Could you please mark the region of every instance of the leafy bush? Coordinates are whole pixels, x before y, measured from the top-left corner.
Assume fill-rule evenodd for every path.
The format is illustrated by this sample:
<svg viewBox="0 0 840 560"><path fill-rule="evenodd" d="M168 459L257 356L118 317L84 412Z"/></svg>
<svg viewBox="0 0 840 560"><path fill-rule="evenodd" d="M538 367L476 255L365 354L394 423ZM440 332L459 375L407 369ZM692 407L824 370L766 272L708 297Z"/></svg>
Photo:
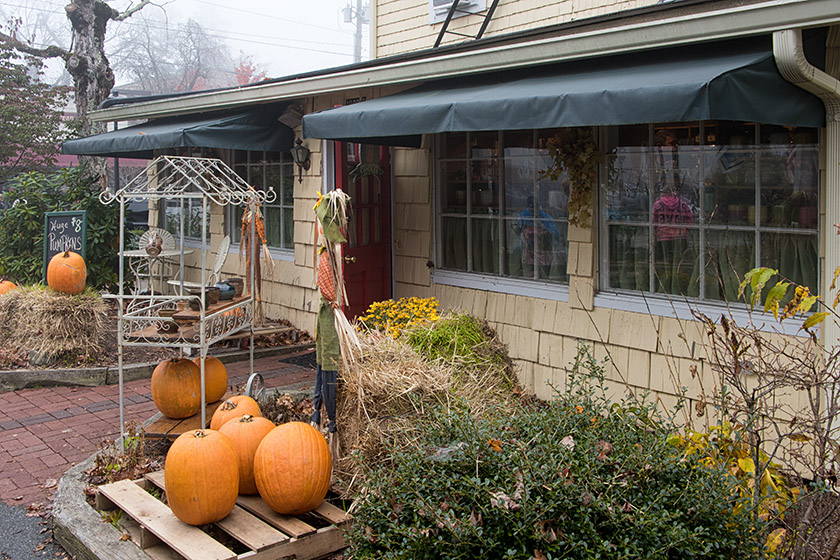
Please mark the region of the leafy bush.
<svg viewBox="0 0 840 560"><path fill-rule="evenodd" d="M101 188L97 180L87 175L79 168L66 168L50 174L32 172L19 175L11 182L10 187L0 198L5 209L0 215L0 273L20 284L35 283L42 281L44 212L54 211L87 210L87 223L86 260L88 275L87 285L99 288L111 288L118 282L118 258L119 208L114 205L102 205L98 198Z"/></svg>
<svg viewBox="0 0 840 560"><path fill-rule="evenodd" d="M355 514L356 520L349 535L353 558L497 558L546 559L550 558L703 559L760 558L763 532L742 507L734 479L722 468L702 466L695 455L685 456L667 441L674 426L658 418L652 406L639 402L608 403L601 386L572 375L569 390L551 403L525 405L512 416L498 411L476 420L465 407L455 414L426 409L414 446L393 449L390 461L366 467L367 486ZM590 358L579 356L577 368L585 366L599 376L603 370Z"/></svg>

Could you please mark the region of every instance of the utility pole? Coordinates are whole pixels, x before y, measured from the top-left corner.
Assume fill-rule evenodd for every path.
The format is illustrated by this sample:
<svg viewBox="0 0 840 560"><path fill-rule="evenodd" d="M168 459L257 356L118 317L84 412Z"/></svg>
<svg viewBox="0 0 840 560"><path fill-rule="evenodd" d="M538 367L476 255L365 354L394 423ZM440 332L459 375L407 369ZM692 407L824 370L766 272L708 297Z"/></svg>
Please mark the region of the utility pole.
<svg viewBox="0 0 840 560"><path fill-rule="evenodd" d="M369 23L367 16L367 9L363 4L363 0L355 0L355 6L349 3L343 10L344 19L345 23L352 23L355 19L354 48L354 62L361 62L363 26Z"/></svg>

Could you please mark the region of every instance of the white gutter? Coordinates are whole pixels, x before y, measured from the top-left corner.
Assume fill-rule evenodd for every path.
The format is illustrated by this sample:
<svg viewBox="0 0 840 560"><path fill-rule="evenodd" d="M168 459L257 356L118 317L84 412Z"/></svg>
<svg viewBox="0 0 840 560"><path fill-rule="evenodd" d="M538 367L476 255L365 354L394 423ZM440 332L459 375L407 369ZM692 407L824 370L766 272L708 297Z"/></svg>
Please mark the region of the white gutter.
<svg viewBox="0 0 840 560"><path fill-rule="evenodd" d="M93 121L113 121L170 116L256 104L287 100L360 88L417 83L427 80L574 60L578 59L750 35L765 34L795 27L816 27L840 23L840 3L836 0L771 0L742 6L586 31L574 31L565 35L465 52L434 56L373 67L356 69L251 87L120 106L89 112Z"/></svg>
<svg viewBox="0 0 840 560"><path fill-rule="evenodd" d="M830 303L834 298L827 291L832 282L834 270L840 265L840 236L835 233L834 223L840 223L840 80L810 64L805 58L800 29L789 29L773 33L773 49L778 69L784 78L819 97L826 106L826 122L825 223L822 228L825 238L825 259L823 269L822 288L825 299ZM836 347L840 338L840 325L835 321L829 320L824 323L824 345L829 349ZM829 32L829 37L838 32L835 28ZM837 67L833 71L840 71Z"/></svg>

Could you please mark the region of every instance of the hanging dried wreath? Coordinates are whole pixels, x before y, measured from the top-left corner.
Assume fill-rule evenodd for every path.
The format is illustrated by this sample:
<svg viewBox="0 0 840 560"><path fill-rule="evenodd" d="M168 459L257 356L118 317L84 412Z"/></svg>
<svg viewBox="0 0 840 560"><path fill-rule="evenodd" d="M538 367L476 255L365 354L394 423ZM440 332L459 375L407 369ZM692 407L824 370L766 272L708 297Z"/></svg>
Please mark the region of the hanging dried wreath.
<svg viewBox="0 0 840 560"><path fill-rule="evenodd" d="M565 170L568 174L569 184L568 220L569 224L581 227L591 227L593 186L596 184L598 164L603 160L603 155L596 145L592 129L587 127L564 129L548 140L546 146L554 164L541 172L539 178L558 181Z"/></svg>

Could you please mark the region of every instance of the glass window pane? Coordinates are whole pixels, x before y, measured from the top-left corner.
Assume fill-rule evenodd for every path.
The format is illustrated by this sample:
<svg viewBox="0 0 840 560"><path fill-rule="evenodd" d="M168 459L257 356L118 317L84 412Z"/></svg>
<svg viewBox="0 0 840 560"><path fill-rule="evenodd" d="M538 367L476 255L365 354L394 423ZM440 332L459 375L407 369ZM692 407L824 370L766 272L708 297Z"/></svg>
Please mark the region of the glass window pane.
<svg viewBox="0 0 840 560"><path fill-rule="evenodd" d="M230 222L228 229L231 235L231 239L233 243L239 243L241 240L241 226L243 211L243 207L237 206L232 206L229 212Z"/></svg>
<svg viewBox="0 0 840 560"><path fill-rule="evenodd" d="M617 147L605 159L607 178L604 194L606 217L609 221L645 222L648 220L650 171L649 166L649 152L647 148L627 147Z"/></svg>
<svg viewBox="0 0 840 560"><path fill-rule="evenodd" d="M466 157L466 133L447 133L442 135L441 136L441 158L462 158Z"/></svg>
<svg viewBox="0 0 840 560"><path fill-rule="evenodd" d="M466 213L467 197L467 166L465 161L454 161L442 163L441 176L442 210L445 213Z"/></svg>
<svg viewBox="0 0 840 560"><path fill-rule="evenodd" d="M703 153L706 181L704 192L704 202L709 222L713 224L740 225L755 225L755 180L755 147L750 145L731 145L706 148Z"/></svg>
<svg viewBox="0 0 840 560"><path fill-rule="evenodd" d="M498 192L499 188L498 169L498 161L494 159L490 160L473 160L471 165L472 173L471 189L472 197L472 213L489 213L497 211L498 207Z"/></svg>
<svg viewBox="0 0 840 560"><path fill-rule="evenodd" d="M282 247L286 249L294 249L294 227L293 210L289 208L283 208L283 243Z"/></svg>
<svg viewBox="0 0 840 560"><path fill-rule="evenodd" d="M658 237L659 233L655 232L654 253L654 269L656 292L693 297L699 297L699 278L700 272L698 248L699 244L699 235L697 230L691 230L681 229L679 235L662 238Z"/></svg>
<svg viewBox="0 0 840 560"><path fill-rule="evenodd" d="M536 244L535 262L537 263L537 279L557 281L567 281L567 229L568 225L565 221L543 220L537 219L538 233L535 240Z"/></svg>
<svg viewBox="0 0 840 560"><path fill-rule="evenodd" d="M493 132L476 132L470 133L470 155L474 158L484 158L498 156L498 132Z"/></svg>
<svg viewBox="0 0 840 560"><path fill-rule="evenodd" d="M287 165L282 165L282 188L281 186L282 196L278 192L278 197L281 201L281 205L290 207L294 205L294 169L293 165Z"/></svg>
<svg viewBox="0 0 840 560"><path fill-rule="evenodd" d="M761 156L761 195L762 205L768 207L769 211L768 221L770 226L812 229L817 229L817 211L819 176L818 147L815 143L801 145L793 143L762 148Z"/></svg>
<svg viewBox="0 0 840 560"><path fill-rule="evenodd" d="M739 285L747 271L755 267L755 233L751 231L717 230L711 230L706 233L706 254L704 260L706 298L718 300L737 301Z"/></svg>
<svg viewBox="0 0 840 560"><path fill-rule="evenodd" d="M441 219L441 234L442 268L449 269L466 271L467 267L467 230L465 218L459 218L445 217Z"/></svg>
<svg viewBox="0 0 840 560"><path fill-rule="evenodd" d="M282 209L276 206L265 206L264 211L266 237L269 247L282 247Z"/></svg>
<svg viewBox="0 0 840 560"><path fill-rule="evenodd" d="M609 285L613 288L633 290L649 291L650 287L649 279L650 274L648 226L610 225L608 229L609 265Z"/></svg>
<svg viewBox="0 0 840 560"><path fill-rule="evenodd" d="M471 219L472 239L471 254L472 252L472 268L474 272L497 274L499 273L499 246L498 221L493 219Z"/></svg>
<svg viewBox="0 0 840 560"><path fill-rule="evenodd" d="M779 270L781 276L795 283L809 287L812 294L818 294L818 239L816 234L777 233L763 232L761 236L761 265Z"/></svg>
<svg viewBox="0 0 840 560"><path fill-rule="evenodd" d="M529 207L533 207L533 200L535 193L535 176L533 150L518 150L517 153L521 154L532 153L523 157L508 157L504 159L505 175L504 214L509 216L518 215ZM531 203L527 202L531 198Z"/></svg>

